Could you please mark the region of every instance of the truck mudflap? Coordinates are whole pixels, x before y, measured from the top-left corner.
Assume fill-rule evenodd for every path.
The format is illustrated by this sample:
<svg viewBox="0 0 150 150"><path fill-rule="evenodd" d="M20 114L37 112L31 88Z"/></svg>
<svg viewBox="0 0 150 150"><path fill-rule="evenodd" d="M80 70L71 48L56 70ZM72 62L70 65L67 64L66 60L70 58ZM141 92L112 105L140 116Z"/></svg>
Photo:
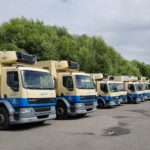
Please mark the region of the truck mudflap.
<svg viewBox="0 0 150 150"><path fill-rule="evenodd" d="M85 103L77 103L71 106L70 109L69 115L73 115L74 116L79 114L83 114L95 112L97 109L97 102L89 102Z"/></svg>
<svg viewBox="0 0 150 150"><path fill-rule="evenodd" d="M36 109L32 108L33 109L33 113L32 111L30 112L25 111L23 112L19 112L15 111L15 113L10 115L10 124L21 124L26 123L39 122L48 120L53 119L57 118L56 117L56 115L55 106L51 106L51 110L49 111L44 111L46 112L42 111L40 113L40 111L38 112L34 110Z"/></svg>

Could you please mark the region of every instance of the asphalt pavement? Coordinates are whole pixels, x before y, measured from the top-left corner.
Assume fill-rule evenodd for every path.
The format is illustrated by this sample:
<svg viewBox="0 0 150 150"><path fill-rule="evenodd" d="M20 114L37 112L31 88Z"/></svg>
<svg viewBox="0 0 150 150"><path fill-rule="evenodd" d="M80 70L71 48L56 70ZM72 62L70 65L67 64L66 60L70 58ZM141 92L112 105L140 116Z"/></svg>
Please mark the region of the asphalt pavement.
<svg viewBox="0 0 150 150"><path fill-rule="evenodd" d="M150 101L139 104L126 104L115 108L107 109L99 109L95 112L90 114L82 118L78 118L72 117L66 120L52 120L48 121L43 125L39 125L35 124L14 126L14 127L7 131L0 131L0 150L150 150Z"/></svg>

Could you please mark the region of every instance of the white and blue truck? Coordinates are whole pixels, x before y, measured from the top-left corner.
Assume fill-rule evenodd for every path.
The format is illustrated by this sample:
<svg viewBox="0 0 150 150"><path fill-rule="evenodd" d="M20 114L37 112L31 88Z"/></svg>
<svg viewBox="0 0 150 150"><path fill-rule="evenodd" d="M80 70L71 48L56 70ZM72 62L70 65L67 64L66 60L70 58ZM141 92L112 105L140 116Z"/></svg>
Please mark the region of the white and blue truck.
<svg viewBox="0 0 150 150"><path fill-rule="evenodd" d="M36 61L36 56L13 51L0 51L0 129L3 130L8 129L12 124L33 123L33 122L44 123L44 121L55 118L56 116L55 105L56 107L56 95L54 87L54 82L52 77L48 71L44 69L40 69L32 66Z"/></svg>
<svg viewBox="0 0 150 150"><path fill-rule="evenodd" d="M90 75L84 72L79 71L79 64L76 62L64 60L60 61L52 60L48 60L46 61L40 61L35 64L37 66L41 68L47 69L53 76L55 81L56 93L57 97L56 108L56 114L58 119L65 119L69 116L80 116L80 117L97 110L96 92L95 89L94 84Z"/></svg>
<svg viewBox="0 0 150 150"><path fill-rule="evenodd" d="M127 93L127 103L136 103L144 101L143 92L143 90L140 82L139 82L137 77L131 76L117 76L113 78L118 81L122 81L124 85L124 89Z"/></svg>
<svg viewBox="0 0 150 150"><path fill-rule="evenodd" d="M139 80L141 84L143 90L143 94L144 100L149 100L150 98L150 86L149 79L146 77L140 77Z"/></svg>
<svg viewBox="0 0 150 150"><path fill-rule="evenodd" d="M118 91L118 85L121 83L116 81L110 80L109 81L109 76L106 77L106 79L102 73L92 73L91 76L92 77L95 84L95 87L97 92L97 96L98 108L104 108L111 107L115 106L120 105L121 101L119 97L120 93L119 89Z"/></svg>

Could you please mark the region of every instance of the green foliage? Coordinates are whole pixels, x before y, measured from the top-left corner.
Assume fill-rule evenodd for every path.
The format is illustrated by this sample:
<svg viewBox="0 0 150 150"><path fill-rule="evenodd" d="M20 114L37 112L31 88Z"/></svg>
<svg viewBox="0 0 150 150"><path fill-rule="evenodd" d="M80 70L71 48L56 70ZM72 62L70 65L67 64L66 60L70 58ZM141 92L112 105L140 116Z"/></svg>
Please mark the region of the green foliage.
<svg viewBox="0 0 150 150"><path fill-rule="evenodd" d="M42 21L36 20L37 21L32 20L28 20L22 17L23 18L18 18L12 19L8 22L5 23L0 26L0 50L7 50L24 51L31 54L35 54L39 60L46 60L50 59L59 60L71 60L80 62L81 70L88 72L102 72L107 74L118 75L127 75L146 76L150 77L150 65L137 61L138 60L129 61L125 59L112 47L106 44L102 37L95 37L97 36L90 37L84 34L79 36L80 35L73 35L69 34L65 27L61 27L44 25Z"/></svg>

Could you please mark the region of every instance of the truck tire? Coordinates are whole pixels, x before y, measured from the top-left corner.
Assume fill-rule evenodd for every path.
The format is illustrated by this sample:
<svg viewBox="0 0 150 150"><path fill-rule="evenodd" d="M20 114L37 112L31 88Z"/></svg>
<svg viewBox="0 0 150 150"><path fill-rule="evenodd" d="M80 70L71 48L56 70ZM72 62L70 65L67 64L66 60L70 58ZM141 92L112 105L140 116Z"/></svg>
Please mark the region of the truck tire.
<svg viewBox="0 0 150 150"><path fill-rule="evenodd" d="M127 99L128 103L127 101L128 104L133 104L134 102L132 98L128 97Z"/></svg>
<svg viewBox="0 0 150 150"><path fill-rule="evenodd" d="M97 107L100 109L101 109L105 107L104 102L102 100L98 99L97 101L98 105Z"/></svg>
<svg viewBox="0 0 150 150"><path fill-rule="evenodd" d="M68 117L67 110L67 106L62 102L58 102L56 106L56 118L59 119L66 119Z"/></svg>
<svg viewBox="0 0 150 150"><path fill-rule="evenodd" d="M0 130L6 130L10 127L9 120L9 115L7 111L4 107L1 107L0 110Z"/></svg>

